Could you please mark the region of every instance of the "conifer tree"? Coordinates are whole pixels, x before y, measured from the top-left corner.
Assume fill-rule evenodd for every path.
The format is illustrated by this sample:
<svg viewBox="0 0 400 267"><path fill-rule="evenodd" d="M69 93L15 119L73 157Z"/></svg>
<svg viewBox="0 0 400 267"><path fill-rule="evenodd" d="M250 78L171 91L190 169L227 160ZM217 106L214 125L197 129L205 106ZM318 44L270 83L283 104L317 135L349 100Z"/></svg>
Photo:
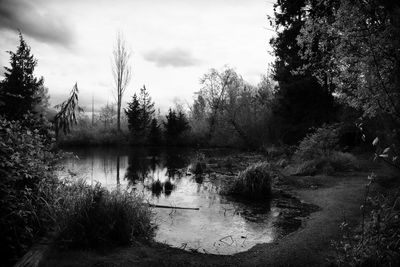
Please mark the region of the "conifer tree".
<svg viewBox="0 0 400 267"><path fill-rule="evenodd" d="M10 67L5 67L5 79L0 82L0 114L11 120L19 120L26 114L29 112L34 113L35 106L41 102L39 91L43 88L43 78L36 78L33 73L37 63L37 61L31 53L31 49L25 41L20 31L19 36L19 45L16 52L8 51L10 58Z"/></svg>
<svg viewBox="0 0 400 267"><path fill-rule="evenodd" d="M131 102L128 103L128 108L124 110L128 120L128 127L130 131L133 136L137 136L142 131L141 114L141 110L139 101L137 96L135 92L132 98Z"/></svg>
<svg viewBox="0 0 400 267"><path fill-rule="evenodd" d="M150 144L154 145L158 145L161 143L161 139L162 135L161 130L156 118L153 118L151 121L149 133L149 140Z"/></svg>

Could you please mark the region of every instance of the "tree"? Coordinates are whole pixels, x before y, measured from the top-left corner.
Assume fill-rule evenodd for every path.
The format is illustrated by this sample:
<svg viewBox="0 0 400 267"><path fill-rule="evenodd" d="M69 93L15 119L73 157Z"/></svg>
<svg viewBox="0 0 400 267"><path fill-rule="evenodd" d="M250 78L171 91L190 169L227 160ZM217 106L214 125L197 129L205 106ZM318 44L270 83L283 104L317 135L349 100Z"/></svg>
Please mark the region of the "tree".
<svg viewBox="0 0 400 267"><path fill-rule="evenodd" d="M160 127L156 118L153 118L151 121L149 133L149 137L148 137L150 144L154 145L158 145L161 143L162 133Z"/></svg>
<svg viewBox="0 0 400 267"><path fill-rule="evenodd" d="M154 107L154 103L151 98L144 85L140 90L139 97L135 93L130 103L128 103L128 107L125 111L128 118L128 126L133 138L135 143L144 143L148 140L145 139L148 138L152 120L155 112Z"/></svg>
<svg viewBox="0 0 400 267"><path fill-rule="evenodd" d="M146 135L150 127L151 121L154 116L155 111L154 107L154 103L151 98L144 84L143 87L140 89L139 100L141 112L142 127L144 131L145 136Z"/></svg>
<svg viewBox="0 0 400 267"><path fill-rule="evenodd" d="M117 130L121 131L120 125L121 113L122 98L128 84L129 84L131 77L131 68L129 64L130 54L126 47L125 41L121 33L118 33L117 36L116 44L113 51L113 60L112 71L116 88L117 108Z"/></svg>
<svg viewBox="0 0 400 267"><path fill-rule="evenodd" d="M309 62L299 55L301 48L298 43L297 39L304 24L308 13L314 7L306 0L298 1L280 0L274 5L275 13L274 23L278 32L278 36L270 41L271 45L273 46L276 59L274 66L274 79L278 81L279 85L276 95L276 104L274 110L275 115L279 118L280 135L283 142L288 143L295 143L305 136L311 127L316 127L321 125L334 119L334 104L331 87L327 86L322 86L307 67Z"/></svg>
<svg viewBox="0 0 400 267"><path fill-rule="evenodd" d="M208 139L211 139L214 133L218 115L224 105L227 95L227 88L233 84L237 79L237 74L232 68L226 68L221 72L215 69L212 69L201 78L200 82L203 86L199 93L207 103L210 111L209 120L209 126Z"/></svg>
<svg viewBox="0 0 400 267"><path fill-rule="evenodd" d="M135 92L132 98L131 102L128 103L128 108L124 110L128 120L128 127L131 133L135 138L141 134L138 133L142 132L141 113L142 115L142 113L139 101L137 96Z"/></svg>
<svg viewBox="0 0 400 267"><path fill-rule="evenodd" d="M55 106L60 111L56 115L54 120L56 136L57 138L61 129L65 135L70 132L72 126L77 123L77 113L84 111L78 104L79 98L78 100L78 95L79 91L76 82L71 91L70 96L67 100Z"/></svg>
<svg viewBox="0 0 400 267"><path fill-rule="evenodd" d="M31 53L31 48L27 45L20 31L19 36L20 42L16 52L7 51L10 55L10 67L5 67L5 77L0 84L0 113L10 120L18 120L23 118L23 116L29 112L35 113L34 109L36 105L40 103L41 100L39 91L43 88L43 78L36 78L33 74L35 68L37 64L37 61Z"/></svg>
<svg viewBox="0 0 400 267"><path fill-rule="evenodd" d="M99 119L103 122L104 126L104 128L110 127L113 125L116 113L115 106L115 104L108 104L108 103L103 107L101 108L100 113Z"/></svg>
<svg viewBox="0 0 400 267"><path fill-rule="evenodd" d="M310 62L313 68L313 74L317 77L321 77L322 69L328 66L331 71L332 80L339 96L354 108L361 109L366 117L372 117L381 116L386 117L395 122L397 129L400 121L400 26L399 21L400 5L397 1L375 0L356 1L344 0L337 0L330 12L322 12L317 15L307 17L307 20L298 39L303 51L302 56ZM322 57L316 58L312 47L316 45L321 48L330 45L330 49L325 49ZM322 1L315 1L317 6L324 7L326 3ZM318 42L312 41L317 39L318 35Z"/></svg>
<svg viewBox="0 0 400 267"><path fill-rule="evenodd" d="M183 139L183 135L190 127L189 128L189 123L187 119L185 114L181 111L177 113L175 110L169 109L168 113L166 116L166 122L164 122L165 133L164 131L164 133L167 144L171 145L175 145L182 144L184 140Z"/></svg>

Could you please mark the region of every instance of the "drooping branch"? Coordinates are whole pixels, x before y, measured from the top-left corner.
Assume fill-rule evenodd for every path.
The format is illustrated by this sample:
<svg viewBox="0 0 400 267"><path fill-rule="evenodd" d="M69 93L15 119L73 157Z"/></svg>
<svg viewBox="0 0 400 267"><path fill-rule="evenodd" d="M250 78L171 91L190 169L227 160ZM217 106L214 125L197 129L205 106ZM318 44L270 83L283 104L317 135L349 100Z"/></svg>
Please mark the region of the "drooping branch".
<svg viewBox="0 0 400 267"><path fill-rule="evenodd" d="M56 115L54 121L55 127L56 137L58 137L59 132L61 129L65 135L70 132L72 125L77 123L76 114L84 110L78 105L78 99L79 101L78 95L79 91L76 82L71 91L70 96L67 100L55 106L55 108L60 110Z"/></svg>

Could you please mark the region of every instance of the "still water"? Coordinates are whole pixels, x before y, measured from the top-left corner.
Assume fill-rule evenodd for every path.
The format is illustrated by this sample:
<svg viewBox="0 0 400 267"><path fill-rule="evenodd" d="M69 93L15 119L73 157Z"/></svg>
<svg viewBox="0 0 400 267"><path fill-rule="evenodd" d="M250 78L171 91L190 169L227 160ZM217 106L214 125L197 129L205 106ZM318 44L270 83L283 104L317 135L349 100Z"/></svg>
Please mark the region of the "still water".
<svg viewBox="0 0 400 267"><path fill-rule="evenodd" d="M72 152L77 156L64 160L64 171L72 176L84 178L89 184L99 182L107 188L126 187L144 196L147 201L153 204L167 206L172 208L153 208L155 221L158 226L156 233L155 240L182 249L215 254L232 254L247 250L256 244L272 242L277 234L273 224L279 212L269 202L253 203L248 203L219 195L220 183L217 179L209 179L209 175L196 176L189 171L198 151L185 149L174 149L164 150L140 148L107 148L86 148L84 149L69 149L68 152ZM203 152L207 156L214 156L231 155L233 151L211 150ZM181 207L198 208L198 210L176 209L172 207Z"/></svg>

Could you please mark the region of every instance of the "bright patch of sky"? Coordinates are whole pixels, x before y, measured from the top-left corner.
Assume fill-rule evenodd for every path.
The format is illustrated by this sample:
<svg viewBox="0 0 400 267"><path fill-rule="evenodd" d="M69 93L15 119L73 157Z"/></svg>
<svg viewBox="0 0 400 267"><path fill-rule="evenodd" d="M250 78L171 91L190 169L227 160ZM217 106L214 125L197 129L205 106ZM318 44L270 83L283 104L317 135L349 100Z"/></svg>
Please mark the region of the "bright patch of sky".
<svg viewBox="0 0 400 267"><path fill-rule="evenodd" d="M257 84L263 74L267 73L268 64L273 61L269 40L275 34L271 30L267 16L273 14L273 2L262 0L121 0L117 1L95 0L0 0L0 66L8 66L9 56L6 51L15 51L18 44L17 28L21 30L33 53L38 60L36 75L45 77L45 86L49 88L52 105L65 100L76 81L80 90L80 104L89 111L93 95L96 110L107 103L114 102L113 90L114 86L111 69L112 52L118 30L122 32L131 51L132 79L125 93L124 102L129 101L132 95L145 85L160 111L165 111L178 99L184 103L191 103L195 92L201 88L199 78L211 68L223 69L224 64L233 67L250 83Z"/></svg>

